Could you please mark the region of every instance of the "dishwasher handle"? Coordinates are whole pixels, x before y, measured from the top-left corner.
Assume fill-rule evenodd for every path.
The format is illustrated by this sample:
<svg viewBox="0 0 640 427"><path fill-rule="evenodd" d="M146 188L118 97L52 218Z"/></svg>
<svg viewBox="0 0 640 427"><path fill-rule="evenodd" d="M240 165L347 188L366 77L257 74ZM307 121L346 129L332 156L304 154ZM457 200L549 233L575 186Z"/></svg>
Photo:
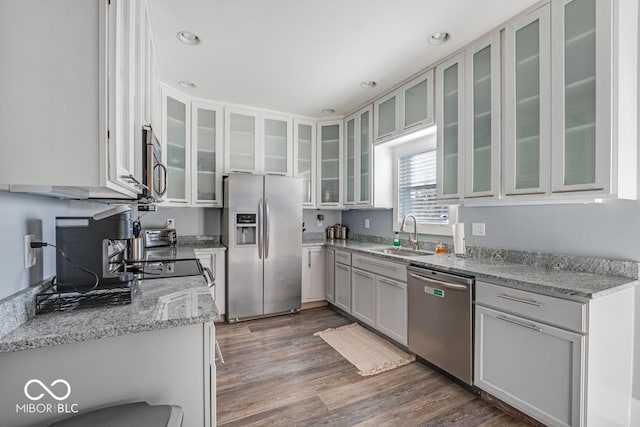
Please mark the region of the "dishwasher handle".
<svg viewBox="0 0 640 427"><path fill-rule="evenodd" d="M424 282L435 283L440 285L443 287L454 290L461 290L463 291L468 289L468 286L466 285L455 284L432 278L413 273L409 273L411 277Z"/></svg>

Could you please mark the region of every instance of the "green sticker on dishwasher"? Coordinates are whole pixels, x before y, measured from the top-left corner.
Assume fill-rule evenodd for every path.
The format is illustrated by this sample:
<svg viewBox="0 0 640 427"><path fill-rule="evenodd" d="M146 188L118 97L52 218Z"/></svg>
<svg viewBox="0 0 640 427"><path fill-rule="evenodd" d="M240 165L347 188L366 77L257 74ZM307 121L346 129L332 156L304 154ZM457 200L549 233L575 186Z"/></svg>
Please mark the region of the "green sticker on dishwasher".
<svg viewBox="0 0 640 427"><path fill-rule="evenodd" d="M440 289L424 286L424 291L426 294L430 294L439 297L444 298L444 291Z"/></svg>

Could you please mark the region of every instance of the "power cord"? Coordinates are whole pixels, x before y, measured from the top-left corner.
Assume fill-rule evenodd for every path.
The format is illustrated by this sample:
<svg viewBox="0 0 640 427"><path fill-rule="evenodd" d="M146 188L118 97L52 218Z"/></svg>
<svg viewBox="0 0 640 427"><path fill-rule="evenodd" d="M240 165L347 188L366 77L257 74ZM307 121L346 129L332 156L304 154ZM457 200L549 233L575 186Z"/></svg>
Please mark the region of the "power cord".
<svg viewBox="0 0 640 427"><path fill-rule="evenodd" d="M69 264L78 269L93 276L95 279L95 283L93 287L87 290L82 291L77 288L73 284L65 283L65 285L68 285L74 288L76 292L83 293L88 292L94 290L98 287L99 281L99 276L95 273L78 264L73 261L60 249L55 245L49 243L43 242L31 242L30 244L31 248L40 248L48 246L55 248L56 251L62 255L62 256Z"/></svg>

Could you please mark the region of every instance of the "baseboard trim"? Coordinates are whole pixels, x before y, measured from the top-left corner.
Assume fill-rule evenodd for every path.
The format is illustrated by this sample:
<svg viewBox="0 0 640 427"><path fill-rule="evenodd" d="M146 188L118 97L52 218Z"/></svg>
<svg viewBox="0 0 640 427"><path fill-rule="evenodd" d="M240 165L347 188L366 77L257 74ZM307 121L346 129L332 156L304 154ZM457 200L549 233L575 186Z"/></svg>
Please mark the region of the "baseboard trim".
<svg viewBox="0 0 640 427"><path fill-rule="evenodd" d="M640 425L640 400L632 398L631 397L630 404L630 425L635 426Z"/></svg>
<svg viewBox="0 0 640 427"><path fill-rule="evenodd" d="M306 302L301 304L301 310L311 309L314 308L323 307L328 305L328 303L325 299L320 301Z"/></svg>

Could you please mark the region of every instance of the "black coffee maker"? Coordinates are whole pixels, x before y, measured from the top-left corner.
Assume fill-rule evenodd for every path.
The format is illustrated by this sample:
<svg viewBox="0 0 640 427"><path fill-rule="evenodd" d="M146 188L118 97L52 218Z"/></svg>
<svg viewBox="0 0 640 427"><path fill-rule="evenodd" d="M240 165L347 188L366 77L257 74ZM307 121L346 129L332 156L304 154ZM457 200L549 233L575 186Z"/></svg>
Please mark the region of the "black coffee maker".
<svg viewBox="0 0 640 427"><path fill-rule="evenodd" d="M120 207L92 217L56 217L56 245L58 249L56 260L56 279L58 292L64 292L85 291L95 289L122 288L130 286L133 279L133 274L124 272L123 266L129 240L132 236L132 225L131 212L124 207Z"/></svg>

